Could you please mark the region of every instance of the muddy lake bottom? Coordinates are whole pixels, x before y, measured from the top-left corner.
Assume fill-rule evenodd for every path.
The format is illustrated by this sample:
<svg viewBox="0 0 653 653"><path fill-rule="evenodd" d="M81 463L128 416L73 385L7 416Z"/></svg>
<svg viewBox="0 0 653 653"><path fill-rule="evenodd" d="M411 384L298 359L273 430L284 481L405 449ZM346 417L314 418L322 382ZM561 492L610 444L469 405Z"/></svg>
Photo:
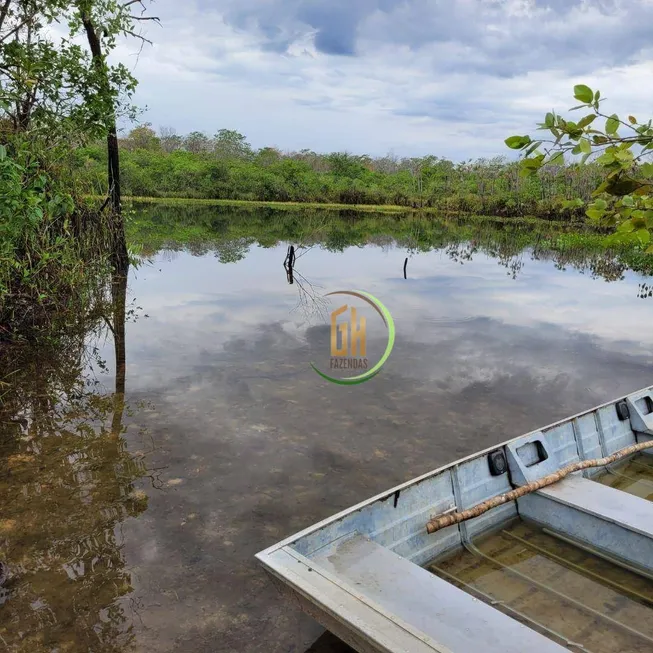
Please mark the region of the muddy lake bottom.
<svg viewBox="0 0 653 653"><path fill-rule="evenodd" d="M585 270L521 254L517 273L499 256L481 252L462 261L443 249L412 254L393 243L333 251L318 244L299 251L292 285L282 266L288 243L265 247L237 244L237 253L161 249L129 273L123 367L116 363L115 330L88 334L84 352L71 361L69 343L44 374L23 375L13 390L21 414L0 425L0 557L10 572L0 591L0 645L9 652L266 652L344 651L349 650L293 606L283 603L253 558L256 552L345 508L446 463L652 383L653 332L637 326L653 323L653 301L637 297L643 277L627 270L610 284ZM327 382L309 364L328 360L330 343L329 313L343 302L325 293L347 289L366 290L383 301L395 320L395 347L380 374L351 388ZM368 353L377 355L383 334L372 332L372 317L368 317ZM541 533L510 532L543 548L551 544ZM493 556L513 556L504 539L486 549ZM56 384L58 402L45 401L43 384ZM84 379L83 392L66 392L74 376ZM522 590L512 579L504 585L511 601ZM117 380L125 385L124 402L114 394ZM626 609L650 611L636 602ZM406 279L402 266L410 255Z"/></svg>

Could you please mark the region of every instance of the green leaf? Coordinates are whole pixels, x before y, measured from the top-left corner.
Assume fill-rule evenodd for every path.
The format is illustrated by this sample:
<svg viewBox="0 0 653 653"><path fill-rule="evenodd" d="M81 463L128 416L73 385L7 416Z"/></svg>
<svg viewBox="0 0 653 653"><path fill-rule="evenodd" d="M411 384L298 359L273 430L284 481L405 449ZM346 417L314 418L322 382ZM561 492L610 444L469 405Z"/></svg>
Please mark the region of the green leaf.
<svg viewBox="0 0 653 653"><path fill-rule="evenodd" d="M597 199L593 204L593 208L604 210L607 208L607 203L605 200L601 199Z"/></svg>
<svg viewBox="0 0 653 653"><path fill-rule="evenodd" d="M635 180L627 178L621 178L615 177L608 180L606 191L610 194L616 196L620 196L627 195L635 191L641 187L641 183Z"/></svg>
<svg viewBox="0 0 653 653"><path fill-rule="evenodd" d="M523 159L520 166L520 176L524 177L529 176L536 174L543 164L544 158L544 154L539 154L531 158Z"/></svg>
<svg viewBox="0 0 653 653"><path fill-rule="evenodd" d="M625 195L621 200L621 202L623 206L632 207L635 205L634 199L629 195Z"/></svg>
<svg viewBox="0 0 653 653"><path fill-rule="evenodd" d="M551 157L548 162L549 164L554 165L564 165L564 156L562 152L555 152Z"/></svg>
<svg viewBox="0 0 653 653"><path fill-rule="evenodd" d="M601 95L599 90L597 90L594 95L594 101L595 103L599 101L601 96Z"/></svg>
<svg viewBox="0 0 653 653"><path fill-rule="evenodd" d="M615 155L611 152L605 152L595 160L597 164L604 165L608 165L615 162Z"/></svg>
<svg viewBox="0 0 653 653"><path fill-rule="evenodd" d="M646 254L653 254L653 245L649 245L649 246L645 251Z"/></svg>
<svg viewBox="0 0 653 653"><path fill-rule="evenodd" d="M512 136L505 139L505 143L509 148L514 149L522 149L531 143L531 137L526 135L527 136Z"/></svg>
<svg viewBox="0 0 653 653"><path fill-rule="evenodd" d="M541 145L542 141L534 141L529 148L525 151L525 156L529 156Z"/></svg>
<svg viewBox="0 0 653 653"><path fill-rule="evenodd" d="M626 163L632 161L634 157L633 153L629 150L621 150L614 154L616 160Z"/></svg>
<svg viewBox="0 0 653 653"><path fill-rule="evenodd" d="M587 209L586 211L586 215L590 218L596 220L601 219L604 215L604 211L603 211L596 209Z"/></svg>
<svg viewBox="0 0 653 653"><path fill-rule="evenodd" d="M626 220L620 224L617 230L618 232L627 233L634 231L634 225L633 225L631 220Z"/></svg>
<svg viewBox="0 0 653 653"><path fill-rule="evenodd" d="M6 157L7 152L5 146L0 144L0 161L4 161Z"/></svg>
<svg viewBox="0 0 653 653"><path fill-rule="evenodd" d="M586 85L581 84L574 86L574 98L581 102L588 103L592 103L594 96L593 91Z"/></svg>
<svg viewBox="0 0 653 653"><path fill-rule="evenodd" d="M548 128L550 128L554 126L555 122L554 114L552 112L548 112L545 117L545 121L544 125Z"/></svg>
<svg viewBox="0 0 653 653"><path fill-rule="evenodd" d="M589 114L585 116L578 122L578 123L577 127L582 129L592 123L596 118L596 114Z"/></svg>
<svg viewBox="0 0 653 653"><path fill-rule="evenodd" d="M580 151L585 154L590 154L592 150L591 149L591 145L588 139L584 138L582 138L579 142Z"/></svg>
<svg viewBox="0 0 653 653"><path fill-rule="evenodd" d="M648 230L644 228L643 228L636 231L636 235L641 244L645 245L649 243L651 239L651 238L650 234Z"/></svg>
<svg viewBox="0 0 653 653"><path fill-rule="evenodd" d="M646 225L646 219L642 210L636 210L631 212L633 225L636 229L640 228L644 228Z"/></svg>
<svg viewBox="0 0 653 653"><path fill-rule="evenodd" d="M605 130L607 134L614 135L616 134L619 126L619 119L617 114L612 114L606 121Z"/></svg>
<svg viewBox="0 0 653 653"><path fill-rule="evenodd" d="M637 120L634 116L630 115L629 114L628 119L631 124L637 124Z"/></svg>
<svg viewBox="0 0 653 653"><path fill-rule="evenodd" d="M653 177L653 163L647 162L640 165L640 172L646 177Z"/></svg>

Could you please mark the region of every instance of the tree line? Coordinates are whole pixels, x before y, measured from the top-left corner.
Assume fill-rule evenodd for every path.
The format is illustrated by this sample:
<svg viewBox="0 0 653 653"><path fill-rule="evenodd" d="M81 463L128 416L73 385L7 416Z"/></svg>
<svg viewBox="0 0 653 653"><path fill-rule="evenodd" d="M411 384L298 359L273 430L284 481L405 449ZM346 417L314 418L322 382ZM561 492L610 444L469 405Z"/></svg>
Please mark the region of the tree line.
<svg viewBox="0 0 653 653"><path fill-rule="evenodd" d="M554 218L582 214L575 206L565 207L564 202L577 197L589 199L593 190L600 182L602 172L597 165L552 165L536 177L526 178L521 173L519 164L502 157L455 162L439 156L411 157L357 155L346 152L318 153L308 149L284 152L274 147L253 148L244 135L235 130L221 129L213 137L197 130L182 136L168 126L155 131L148 122L131 130L120 142L123 189L126 195L137 197L173 197L291 202L307 202L403 206L415 208L428 207L445 211L516 217L527 215ZM103 186L106 155L99 143L76 150L76 167L80 181L93 193Z"/></svg>

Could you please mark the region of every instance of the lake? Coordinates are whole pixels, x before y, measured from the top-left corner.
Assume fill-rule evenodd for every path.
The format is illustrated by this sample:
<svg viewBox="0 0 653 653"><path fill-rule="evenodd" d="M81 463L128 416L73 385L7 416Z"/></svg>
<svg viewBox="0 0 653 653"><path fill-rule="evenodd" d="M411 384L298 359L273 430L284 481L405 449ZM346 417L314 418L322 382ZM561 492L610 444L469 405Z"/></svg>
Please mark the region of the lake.
<svg viewBox="0 0 653 653"><path fill-rule="evenodd" d="M0 361L4 409L0 416L0 556L10 574L0 591L0 642L7 651L297 652L347 650L291 605L283 604L254 560L254 553L342 509L450 461L652 383L653 307L639 260L600 250L562 227L350 213L243 211L136 206L129 237L140 264L130 267L127 289L113 288L119 319L99 313L89 332L64 335L43 349L25 345L12 359ZM380 299L393 316L397 337L390 357L378 376L357 386L340 386L321 379L309 365L329 346L329 312L338 304L325 293L345 289L364 289ZM292 285L283 266L290 243L298 249Z"/></svg>

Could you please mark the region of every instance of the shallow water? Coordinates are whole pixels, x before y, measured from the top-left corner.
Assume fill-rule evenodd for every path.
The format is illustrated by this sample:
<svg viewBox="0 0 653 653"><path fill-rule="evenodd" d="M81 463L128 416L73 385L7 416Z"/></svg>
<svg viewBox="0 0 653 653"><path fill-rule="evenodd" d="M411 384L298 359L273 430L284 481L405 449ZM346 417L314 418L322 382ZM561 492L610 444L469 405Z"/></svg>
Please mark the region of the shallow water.
<svg viewBox="0 0 653 653"><path fill-rule="evenodd" d="M0 559L8 563L10 575L0 593L0 643L10 651L194 651L276 651L338 650L333 641L317 624L282 602L252 558L257 551L350 505L450 461L651 383L652 334L653 301L637 298L642 277L630 271L611 283L550 260L533 260L529 249L510 256L453 251L445 244L433 251L406 250L380 231L374 244L337 250L335 235L322 248L319 237L299 252L292 286L282 266L290 238L260 246L255 236L165 250L153 245L151 261L130 270L127 295L125 367L116 384L114 338L108 328L86 340L98 350L81 353L79 338L66 341L47 353L21 351L21 374L5 368L0 378L11 378L12 421L4 421L0 447ZM309 365L328 348L329 332L322 295L340 289L366 289L384 302L396 321L396 346L379 376L356 387L343 387L323 381ZM219 217L217 235L229 226ZM54 386L60 401L49 398ZM404 280L403 263L410 256Z"/></svg>
<svg viewBox="0 0 653 653"><path fill-rule="evenodd" d="M548 531L526 521L516 520L495 533L481 538L469 548L435 561L428 567L432 572L552 639L572 651L585 651L593 653L644 653L653 647L653 582L559 539Z"/></svg>
<svg viewBox="0 0 653 653"><path fill-rule="evenodd" d="M653 456L645 452L636 456L623 463L612 465L604 472L594 478L599 482L653 502Z"/></svg>

